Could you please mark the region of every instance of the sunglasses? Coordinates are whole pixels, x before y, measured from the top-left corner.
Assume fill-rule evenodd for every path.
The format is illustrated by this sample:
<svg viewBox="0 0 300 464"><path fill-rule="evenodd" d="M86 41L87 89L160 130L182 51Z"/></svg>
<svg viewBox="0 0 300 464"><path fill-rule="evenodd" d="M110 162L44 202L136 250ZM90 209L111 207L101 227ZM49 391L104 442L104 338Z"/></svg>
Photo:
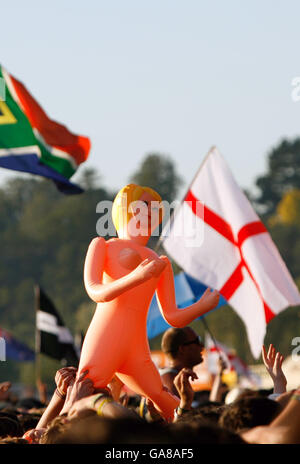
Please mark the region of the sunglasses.
<svg viewBox="0 0 300 464"><path fill-rule="evenodd" d="M200 336L197 336L196 338L190 341L184 343L181 345L187 345L196 344L200 346L204 346L203 344Z"/></svg>

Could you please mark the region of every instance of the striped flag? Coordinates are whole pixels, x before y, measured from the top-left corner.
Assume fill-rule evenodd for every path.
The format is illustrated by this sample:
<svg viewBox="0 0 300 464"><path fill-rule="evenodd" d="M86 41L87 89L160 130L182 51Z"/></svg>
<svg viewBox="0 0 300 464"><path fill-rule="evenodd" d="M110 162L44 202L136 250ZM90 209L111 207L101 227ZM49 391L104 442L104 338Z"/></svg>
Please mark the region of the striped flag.
<svg viewBox="0 0 300 464"><path fill-rule="evenodd" d="M73 338L69 330L65 325L61 317L52 302L40 287L36 287L35 293L36 299L36 352L44 354L61 361L68 366L78 366L79 358L79 354L75 346Z"/></svg>
<svg viewBox="0 0 300 464"><path fill-rule="evenodd" d="M168 234L163 243L167 252L181 267L190 276L206 285L218 290L242 319L246 328L251 349L255 358L259 358L266 331L266 326L276 315L289 306L300 305L300 294L265 226L259 219L248 200L237 184L223 158L215 147L209 153L197 174L184 200L175 215ZM194 224L195 229L192 233L182 234L182 225Z"/></svg>
<svg viewBox="0 0 300 464"><path fill-rule="evenodd" d="M12 336L12 334L6 330L0 327L0 361L12 360L17 361L35 361L35 355L34 351L29 348L29 347Z"/></svg>
<svg viewBox="0 0 300 464"><path fill-rule="evenodd" d="M82 193L82 188L68 181L81 163L87 159L90 149L90 142L89 138L71 133L65 126L49 118L41 107L21 82L8 73L4 68L0 65L0 167L20 171L27 172L52 179L60 190L65 193Z"/></svg>

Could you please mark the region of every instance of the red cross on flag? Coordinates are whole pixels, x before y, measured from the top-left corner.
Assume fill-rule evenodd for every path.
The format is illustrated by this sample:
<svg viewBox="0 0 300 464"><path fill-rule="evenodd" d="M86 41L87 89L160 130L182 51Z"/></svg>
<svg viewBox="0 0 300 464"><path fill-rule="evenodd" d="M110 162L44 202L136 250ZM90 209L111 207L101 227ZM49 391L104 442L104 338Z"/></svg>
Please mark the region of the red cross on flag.
<svg viewBox="0 0 300 464"><path fill-rule="evenodd" d="M164 239L163 245L167 252L187 274L208 286L218 290L242 319L245 325L251 350L256 359L260 356L267 325L273 317L289 306L300 305L300 294L267 230L258 217L245 195L239 187L220 153L214 146L208 154L194 179L184 200L176 211L171 222L163 231Z"/></svg>

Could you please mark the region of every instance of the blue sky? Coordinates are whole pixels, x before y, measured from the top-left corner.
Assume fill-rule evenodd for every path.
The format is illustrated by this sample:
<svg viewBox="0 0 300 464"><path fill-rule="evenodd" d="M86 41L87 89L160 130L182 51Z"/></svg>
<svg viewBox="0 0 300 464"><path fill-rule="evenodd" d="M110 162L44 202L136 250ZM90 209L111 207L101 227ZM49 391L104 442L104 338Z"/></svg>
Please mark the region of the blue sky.
<svg viewBox="0 0 300 464"><path fill-rule="evenodd" d="M155 151L170 155L188 185L210 147L215 144L226 159L238 182L243 187L252 187L255 177L265 172L267 152L284 137L294 138L300 134L300 102L294 102L291 97L293 77L300 76L299 48L300 38L300 3L296 0L225 0L112 0L60 1L43 2L32 0L1 2L1 48L0 61L5 68L23 82L51 117L67 125L70 130L91 137L92 151L85 165L98 168L105 186L117 190L127 183L129 177L138 167L145 154ZM0 168L0 182L15 174Z"/></svg>

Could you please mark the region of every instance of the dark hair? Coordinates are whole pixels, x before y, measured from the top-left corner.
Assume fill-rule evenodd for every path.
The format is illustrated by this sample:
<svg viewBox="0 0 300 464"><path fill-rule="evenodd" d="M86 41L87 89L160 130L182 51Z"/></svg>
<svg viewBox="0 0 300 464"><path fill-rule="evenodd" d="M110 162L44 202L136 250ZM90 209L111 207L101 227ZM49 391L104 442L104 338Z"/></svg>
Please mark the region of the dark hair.
<svg viewBox="0 0 300 464"><path fill-rule="evenodd" d="M224 410L227 406L220 403L214 402L209 402L202 406L202 405L192 409L188 412L184 413L183 415L178 417L177 422L192 423L196 423L205 421L205 423L218 424L220 417Z"/></svg>
<svg viewBox="0 0 300 464"><path fill-rule="evenodd" d="M260 397L253 397L250 396L238 399L228 406L223 412L220 418L219 423L221 426L229 430L237 432L241 431L242 429L251 428L262 425L267 425L281 412L281 407L279 403L268 398Z"/></svg>
<svg viewBox="0 0 300 464"><path fill-rule="evenodd" d="M19 400L16 405L17 408L29 409L36 408L40 408L45 407L45 404L38 400L34 398L24 398L20 400Z"/></svg>
<svg viewBox="0 0 300 464"><path fill-rule="evenodd" d="M197 418L199 419L190 423L191 424L180 422L174 423L169 425L170 431L172 432L173 438L175 443L200 444L245 444L245 442L238 434L220 427L218 425L203 419Z"/></svg>
<svg viewBox="0 0 300 464"><path fill-rule="evenodd" d="M163 352L169 354L173 357L176 357L179 347L185 343L187 339L186 328L169 328L163 335L161 343L161 347Z"/></svg>
<svg viewBox="0 0 300 464"><path fill-rule="evenodd" d="M158 443L162 444L175 443L167 427L164 427L156 423L149 423L138 418L130 418L114 419L101 417L94 415L88 417L75 419L71 420L65 429L56 438L52 443L61 444L145 444Z"/></svg>
<svg viewBox="0 0 300 464"><path fill-rule="evenodd" d="M18 419L20 423L23 428L24 432L29 431L27 430L35 429L40 419L41 415L26 413L22 413L18 415Z"/></svg>
<svg viewBox="0 0 300 464"><path fill-rule="evenodd" d="M12 419L11 417L3 416L0 419L0 437L4 438L9 436L12 437L22 437L23 433L23 429L21 425L17 419Z"/></svg>

